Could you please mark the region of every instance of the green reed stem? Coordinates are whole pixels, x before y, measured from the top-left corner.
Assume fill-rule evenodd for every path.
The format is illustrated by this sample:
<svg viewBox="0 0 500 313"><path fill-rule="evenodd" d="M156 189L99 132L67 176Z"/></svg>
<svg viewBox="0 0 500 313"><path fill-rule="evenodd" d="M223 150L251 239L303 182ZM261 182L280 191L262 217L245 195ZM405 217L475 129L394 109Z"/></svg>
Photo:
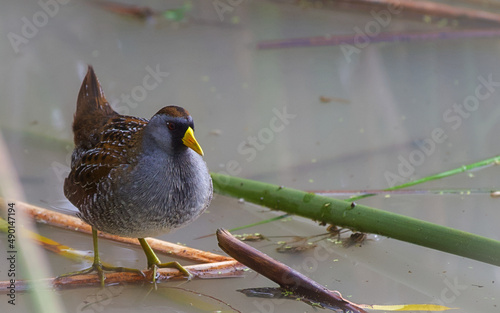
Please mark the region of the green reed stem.
<svg viewBox="0 0 500 313"><path fill-rule="evenodd" d="M431 181L447 177L468 171L491 165L500 162L500 155L495 157L491 158L474 163L450 170L429 176L399 185L385 189L385 191L389 191L401 189L409 187ZM377 194L365 194L363 195L355 196L348 199L347 201L353 201L372 196Z"/></svg>
<svg viewBox="0 0 500 313"><path fill-rule="evenodd" d="M302 191L256 181L219 174L212 173L214 189L218 194L244 199L249 202L284 212L343 227L354 229L361 232L377 234L469 258L495 265L500 266L500 241L495 240L447 227L405 216L373 208L363 205L354 205L345 201L322 196Z"/></svg>
<svg viewBox="0 0 500 313"><path fill-rule="evenodd" d="M492 164L500 162L500 155L495 157L491 158L474 163L450 170L429 176L423 178L399 185L384 189L384 191L389 191L401 189L408 187L443 178L475 169L478 169L482 167L488 166ZM264 224L285 218L291 215L287 213L280 216L260 221L256 223L246 225L237 227L230 230L231 231L239 230L249 228L258 225ZM378 194L373 193L363 194L364 195L353 196L345 200L350 202L377 195Z"/></svg>

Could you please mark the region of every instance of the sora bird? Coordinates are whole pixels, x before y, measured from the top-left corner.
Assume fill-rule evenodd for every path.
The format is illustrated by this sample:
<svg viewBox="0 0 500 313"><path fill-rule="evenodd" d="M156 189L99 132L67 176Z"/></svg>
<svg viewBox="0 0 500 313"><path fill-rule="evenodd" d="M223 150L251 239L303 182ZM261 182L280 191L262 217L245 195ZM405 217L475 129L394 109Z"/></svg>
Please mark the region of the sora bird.
<svg viewBox="0 0 500 313"><path fill-rule="evenodd" d="M102 270L143 272L138 270L103 266L99 258L97 240L97 230L120 236L138 238L147 258L148 268L153 268L153 282L156 278L156 268L161 267L176 267L191 279L191 274L177 262L161 263L147 242L143 237L153 237L183 226L193 221L208 207L212 197L212 181L205 162L202 158L203 152L195 138L193 119L185 109L177 106L167 106L158 111L150 120L119 114L113 110L106 99L92 67L90 65L79 92L73 126L75 148L72 155L71 171L64 183L64 194L79 210L78 216L92 227L94 247L94 263L89 269L67 274L63 276L85 273L97 270L102 286L105 278Z"/></svg>

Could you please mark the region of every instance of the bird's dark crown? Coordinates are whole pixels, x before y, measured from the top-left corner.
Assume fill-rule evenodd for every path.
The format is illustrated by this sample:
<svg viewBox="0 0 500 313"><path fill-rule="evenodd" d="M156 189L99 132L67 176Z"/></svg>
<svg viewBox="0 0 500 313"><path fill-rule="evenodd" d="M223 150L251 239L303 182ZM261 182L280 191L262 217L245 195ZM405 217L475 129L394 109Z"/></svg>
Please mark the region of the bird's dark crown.
<svg viewBox="0 0 500 313"><path fill-rule="evenodd" d="M194 124L193 120L188 111L181 107L175 106L166 106L158 111L155 116L161 117L163 121L165 121L167 127L173 135L180 134L182 139L186 130L190 127L194 130Z"/></svg>
<svg viewBox="0 0 500 313"><path fill-rule="evenodd" d="M164 107L157 112L156 114L162 114L174 117L190 117L189 112L183 108L181 107L175 106L171 105L173 106L168 106Z"/></svg>
<svg viewBox="0 0 500 313"><path fill-rule="evenodd" d="M173 151L181 151L187 148L183 143L182 140L188 128L191 127L194 131L194 123L192 118L189 114L187 110L177 106L168 106L159 110L148 123L154 123L156 127L162 128L166 130L171 134L170 145ZM155 137L159 135L162 136L161 142L167 143L167 139L162 130ZM163 135L159 134L163 133Z"/></svg>

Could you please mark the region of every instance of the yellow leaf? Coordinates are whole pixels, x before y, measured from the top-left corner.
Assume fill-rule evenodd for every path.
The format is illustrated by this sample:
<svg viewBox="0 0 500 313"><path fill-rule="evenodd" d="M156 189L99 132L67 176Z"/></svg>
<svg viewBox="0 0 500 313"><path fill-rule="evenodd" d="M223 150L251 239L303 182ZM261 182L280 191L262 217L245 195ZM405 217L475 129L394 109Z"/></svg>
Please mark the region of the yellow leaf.
<svg viewBox="0 0 500 313"><path fill-rule="evenodd" d="M376 310L397 311L443 311L453 309L448 307L439 305L431 304L406 304L404 305L359 305L360 307L370 309Z"/></svg>

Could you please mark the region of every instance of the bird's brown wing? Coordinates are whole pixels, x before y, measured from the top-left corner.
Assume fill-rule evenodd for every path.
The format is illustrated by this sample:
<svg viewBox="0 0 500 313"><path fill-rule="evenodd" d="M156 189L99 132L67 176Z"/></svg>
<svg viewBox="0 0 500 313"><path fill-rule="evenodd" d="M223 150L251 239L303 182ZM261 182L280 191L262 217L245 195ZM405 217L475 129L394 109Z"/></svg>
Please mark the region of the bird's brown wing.
<svg viewBox="0 0 500 313"><path fill-rule="evenodd" d="M135 143L139 138L144 127L148 121L144 119L118 115L118 117L110 118L104 126L99 129L99 137L96 138L97 144L88 149L81 146L76 148L73 154L71 171L64 184L64 194L74 205L80 209L85 205L89 205L94 200L92 199L99 191L99 184L105 186L108 182L113 170L119 168L125 168L135 163L139 147Z"/></svg>
<svg viewBox="0 0 500 313"><path fill-rule="evenodd" d="M64 193L71 202L80 209L85 205L92 203L92 197L96 196L100 184L105 184L113 170L119 167L125 167L133 162L134 154L128 146L133 145L137 139L142 128L147 124L147 120L143 119L120 115L112 109L105 97L101 86L92 67L88 66L88 71L82 83L77 100L77 108L74 118L73 127L75 147L72 157L71 171L64 184Z"/></svg>

